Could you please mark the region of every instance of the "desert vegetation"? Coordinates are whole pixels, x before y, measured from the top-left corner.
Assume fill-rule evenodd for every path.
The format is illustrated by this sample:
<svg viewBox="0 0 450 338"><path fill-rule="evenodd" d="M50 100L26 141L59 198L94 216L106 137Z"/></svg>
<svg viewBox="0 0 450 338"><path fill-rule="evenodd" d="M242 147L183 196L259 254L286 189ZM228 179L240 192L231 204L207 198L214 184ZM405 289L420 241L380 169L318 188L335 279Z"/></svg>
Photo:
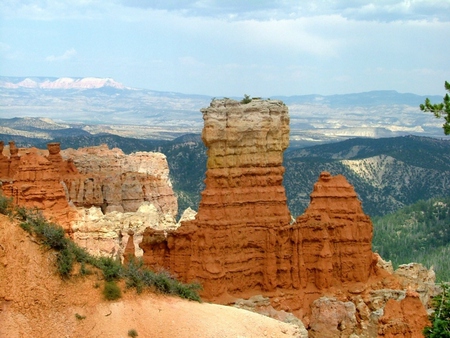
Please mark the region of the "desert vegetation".
<svg viewBox="0 0 450 338"><path fill-rule="evenodd" d="M11 199L0 194L0 213L18 220L20 227L29 233L42 245L56 251L56 267L60 277L66 279L75 275L77 270L79 275L87 275L93 273L93 270L100 271L104 283L103 294L106 300L114 300L121 297L121 290L117 282L124 279L127 288L135 288L139 294L146 288L165 294L176 295L189 300L201 301L198 292L202 287L197 283L185 284L175 279L166 271L154 272L146 268L140 259L132 259L129 264L123 264L118 260L111 257L96 257L91 255L84 249L80 247L67 237L63 228L56 224L48 221L39 210L14 206Z"/></svg>

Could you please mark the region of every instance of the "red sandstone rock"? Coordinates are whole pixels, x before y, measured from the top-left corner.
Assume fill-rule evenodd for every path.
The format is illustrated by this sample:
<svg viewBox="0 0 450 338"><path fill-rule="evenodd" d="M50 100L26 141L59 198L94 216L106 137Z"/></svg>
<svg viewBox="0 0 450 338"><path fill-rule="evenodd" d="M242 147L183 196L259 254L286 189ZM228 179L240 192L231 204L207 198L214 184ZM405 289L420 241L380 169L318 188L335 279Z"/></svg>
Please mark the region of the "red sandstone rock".
<svg viewBox="0 0 450 338"><path fill-rule="evenodd" d="M277 285L277 272L275 247L276 239L276 229L290 222L290 214L287 207L285 191L282 185L283 170L282 163L282 153L288 147L289 119L287 107L279 101L257 101L244 105L232 100L214 100L209 108L202 110L205 126L202 135L203 140L208 149L208 159L205 183L206 187L202 194L202 199L195 220L182 223L178 230L167 234L167 238L151 229L147 230L140 246L146 253L144 259L147 265L164 267L185 280L199 280L204 287L203 296L207 299L214 299L242 293L248 290L273 290Z"/></svg>
<svg viewBox="0 0 450 338"><path fill-rule="evenodd" d="M390 299L387 303L384 309L384 314L380 321L380 325L378 333L378 337L382 337L391 338L398 337L419 338L423 337L422 331L425 326L430 325L426 311L421 302L417 293L408 291L405 298L400 301Z"/></svg>
<svg viewBox="0 0 450 338"><path fill-rule="evenodd" d="M373 256L371 248L372 234L372 224L369 217L364 214L361 205L353 188L342 175L332 177L329 173L323 172L314 187L311 197L311 202L304 214L297 218L297 226L301 232L303 260L307 268L308 281L313 281L318 289L323 289L348 283L367 283L373 264Z"/></svg>
<svg viewBox="0 0 450 338"><path fill-rule="evenodd" d="M69 207L64 187L61 183L62 177L60 173L59 168L54 166L48 159L38 153L37 149L32 148L27 150L24 155L19 156L19 152L14 143L10 142L11 157L0 159L2 163L0 175L2 178L2 190L5 195L13 198L13 203L30 208L37 208L43 210L45 216L62 225L68 230L75 214L74 210ZM62 168L65 164L62 160L58 165ZM7 173L5 163L9 163L9 167Z"/></svg>
<svg viewBox="0 0 450 338"><path fill-rule="evenodd" d="M354 332L357 325L356 314L356 308L354 303L349 301L345 302L339 301L334 298L321 297L312 303L312 313L310 323L309 337L313 338L316 337L324 337L331 338L348 337Z"/></svg>

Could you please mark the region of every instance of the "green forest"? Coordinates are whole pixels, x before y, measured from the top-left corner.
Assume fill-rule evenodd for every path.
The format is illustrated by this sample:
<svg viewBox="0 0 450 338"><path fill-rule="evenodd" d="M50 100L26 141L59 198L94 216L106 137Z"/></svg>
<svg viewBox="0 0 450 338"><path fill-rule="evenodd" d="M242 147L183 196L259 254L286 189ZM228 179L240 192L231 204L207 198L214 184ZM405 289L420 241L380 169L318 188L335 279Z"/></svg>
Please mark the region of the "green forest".
<svg viewBox="0 0 450 338"><path fill-rule="evenodd" d="M373 250L379 253L383 259L392 261L395 269L398 265L413 262L421 263L429 269L432 265L436 273L436 277L437 281L450 281L450 197L446 198L436 198L425 201L420 201L414 204L401 209L394 213L380 217L373 217L374 230L373 243Z"/></svg>

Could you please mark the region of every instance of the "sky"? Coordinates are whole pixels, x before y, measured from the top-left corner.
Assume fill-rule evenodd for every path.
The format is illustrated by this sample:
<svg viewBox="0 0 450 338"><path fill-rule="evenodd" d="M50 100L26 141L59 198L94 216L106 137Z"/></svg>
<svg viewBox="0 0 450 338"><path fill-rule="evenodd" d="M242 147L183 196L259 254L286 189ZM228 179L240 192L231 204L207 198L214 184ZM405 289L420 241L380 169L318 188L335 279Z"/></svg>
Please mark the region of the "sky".
<svg viewBox="0 0 450 338"><path fill-rule="evenodd" d="M0 76L109 77L130 87L221 97L250 95L264 97L315 94L327 95L365 92L373 90L387 90L424 95L445 95L444 82L450 79L450 0L386 0L370 1L350 0L346 1L332 0L301 1L281 0L152 0L0 0Z"/></svg>

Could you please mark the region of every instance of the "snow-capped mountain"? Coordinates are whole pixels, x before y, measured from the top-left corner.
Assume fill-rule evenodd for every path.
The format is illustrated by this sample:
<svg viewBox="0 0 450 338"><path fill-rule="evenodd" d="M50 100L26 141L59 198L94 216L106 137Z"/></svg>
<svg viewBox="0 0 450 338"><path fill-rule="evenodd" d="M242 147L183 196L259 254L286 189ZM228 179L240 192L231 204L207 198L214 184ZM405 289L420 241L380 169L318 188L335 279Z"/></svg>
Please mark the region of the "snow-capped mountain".
<svg viewBox="0 0 450 338"><path fill-rule="evenodd" d="M75 78L66 77L58 78L43 78L37 77L15 78L2 77L0 81L0 87L5 88L31 88L54 89L92 89L106 87L110 87L118 89L129 89L122 84L110 78L99 78L95 77Z"/></svg>

